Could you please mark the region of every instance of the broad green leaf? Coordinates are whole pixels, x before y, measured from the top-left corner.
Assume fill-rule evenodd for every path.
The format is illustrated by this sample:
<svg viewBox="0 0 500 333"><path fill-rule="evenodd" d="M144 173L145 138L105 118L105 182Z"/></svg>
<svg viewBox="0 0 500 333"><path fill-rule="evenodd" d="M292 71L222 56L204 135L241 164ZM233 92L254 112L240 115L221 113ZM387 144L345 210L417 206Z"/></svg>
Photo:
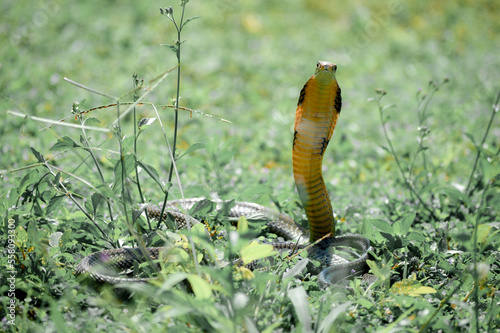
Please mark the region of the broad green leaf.
<svg viewBox="0 0 500 333"><path fill-rule="evenodd" d="M28 235L26 231L22 226L18 226L18 228L16 228L16 232L15 245L19 248L21 248L27 243L28 239Z"/></svg>
<svg viewBox="0 0 500 333"><path fill-rule="evenodd" d="M177 157L177 160L188 154L189 154L195 151L200 149L204 149L205 148L205 144L203 143L195 143L189 147L184 153Z"/></svg>
<svg viewBox="0 0 500 333"><path fill-rule="evenodd" d="M135 137L133 136L128 136L130 137L125 137L122 141L121 147L123 153L127 153L131 148L134 143L135 139Z"/></svg>
<svg viewBox="0 0 500 333"><path fill-rule="evenodd" d="M207 233L206 226L202 223L195 223L191 228L193 234L201 236L205 236Z"/></svg>
<svg viewBox="0 0 500 333"><path fill-rule="evenodd" d="M299 322L302 324L302 332L312 332L312 320L309 307L308 297L306 292L303 286L298 287L293 289L288 289L288 295L294 307L295 313Z"/></svg>
<svg viewBox="0 0 500 333"><path fill-rule="evenodd" d="M384 232L391 234L393 233L393 231L392 227L387 221L380 219L369 219L369 222L377 228Z"/></svg>
<svg viewBox="0 0 500 333"><path fill-rule="evenodd" d="M241 216L238 220L237 225L237 230L240 234L244 234L244 233L248 232L249 227L248 222L245 216Z"/></svg>
<svg viewBox="0 0 500 333"><path fill-rule="evenodd" d="M103 198L103 196L99 193L96 192L91 195L92 209L94 217L95 215L99 204Z"/></svg>
<svg viewBox="0 0 500 333"><path fill-rule="evenodd" d="M370 221L369 219L365 218L362 220L361 233L361 234L365 235L369 235L373 233L373 225Z"/></svg>
<svg viewBox="0 0 500 333"><path fill-rule="evenodd" d="M211 200L205 199L203 199L195 204L189 211L190 216L206 216L211 212L212 212L214 208L214 204Z"/></svg>
<svg viewBox="0 0 500 333"><path fill-rule="evenodd" d="M59 247L60 241L60 239L63 233L61 232L53 232L49 237L49 245L52 247Z"/></svg>
<svg viewBox="0 0 500 333"><path fill-rule="evenodd" d="M403 236L407 234L416 216L416 214L415 213L411 213L405 215L400 219L394 223L393 227L394 231L397 235Z"/></svg>
<svg viewBox="0 0 500 333"><path fill-rule="evenodd" d="M397 294L401 294L415 297L420 295L427 294L436 293L435 289L431 287L422 286L420 282L416 280L416 277L413 273L409 278L401 281L396 282L391 286L390 291Z"/></svg>
<svg viewBox="0 0 500 333"><path fill-rule="evenodd" d="M283 274L283 279L287 278L288 277L293 277L299 274L300 274L306 269L307 265L310 261L308 258L304 258L306 259L299 260L296 265L295 265L290 269Z"/></svg>
<svg viewBox="0 0 500 333"><path fill-rule="evenodd" d="M391 274L390 267L386 265L380 268L378 267L374 261L370 260L366 260L367 265L368 265L371 270L372 274L373 274L383 282L389 279L389 278Z"/></svg>
<svg viewBox="0 0 500 333"><path fill-rule="evenodd" d="M483 243L485 242L489 232L491 228L491 226L486 224L480 224L477 229L477 240L479 243Z"/></svg>
<svg viewBox="0 0 500 333"><path fill-rule="evenodd" d="M421 242L425 241L426 238L420 233L418 232L413 231L409 232L407 237L405 237L409 240L413 240L416 241Z"/></svg>
<svg viewBox="0 0 500 333"><path fill-rule="evenodd" d="M60 196L54 195L50 200L48 206L47 204L46 213L48 215L53 211L58 208L63 200L66 196L67 195L58 195Z"/></svg>
<svg viewBox="0 0 500 333"><path fill-rule="evenodd" d="M319 327L319 332L332 332L331 328L335 321L338 317L341 314L347 311L347 310L352 303L352 302L348 301L348 302L338 305L336 305L324 319L321 323Z"/></svg>
<svg viewBox="0 0 500 333"><path fill-rule="evenodd" d="M69 242L73 239L72 234L72 229L66 229L62 235L59 240L59 247L63 247Z"/></svg>
<svg viewBox="0 0 500 333"><path fill-rule="evenodd" d="M69 137L68 136L64 136L64 137L58 139L58 141L48 150L50 151L54 151L65 150L78 147L82 147L75 142Z"/></svg>
<svg viewBox="0 0 500 333"><path fill-rule="evenodd" d="M137 161L138 165L144 170L145 170L152 179L159 185L163 192L165 191L162 183L161 182L160 178L158 173L154 167L141 161Z"/></svg>
<svg viewBox="0 0 500 333"><path fill-rule="evenodd" d="M268 244L262 244L256 241L252 241L251 243L243 247L240 252L242 261L243 261L244 266L256 260L260 259L276 254L272 245Z"/></svg>
<svg viewBox="0 0 500 333"><path fill-rule="evenodd" d="M101 185L96 187L99 192L103 197L110 198L115 198L115 194L113 192L108 186L104 185Z"/></svg>
<svg viewBox="0 0 500 333"><path fill-rule="evenodd" d="M115 172L115 178L114 189L119 188L117 187L121 186L122 180L122 178L127 178L129 174L135 170L135 160L133 155L129 154L128 154L124 156L123 164L125 168L123 174L122 173L122 162L119 160L116 161L114 174Z"/></svg>
<svg viewBox="0 0 500 333"><path fill-rule="evenodd" d="M447 196L452 200L455 202L463 201L466 205L470 206L472 204L469 197L468 196L457 189L453 187L443 186L444 187L439 187L434 190L435 193L441 193Z"/></svg>
<svg viewBox="0 0 500 333"><path fill-rule="evenodd" d="M419 295L436 293L437 292L434 288L426 286L422 286L414 290L412 294L410 294L410 296L414 296Z"/></svg>
<svg viewBox="0 0 500 333"><path fill-rule="evenodd" d="M207 300L211 298L212 296L212 291L210 285L203 279L197 275L195 274L189 274L187 277L188 280L195 295L195 299L200 300Z"/></svg>

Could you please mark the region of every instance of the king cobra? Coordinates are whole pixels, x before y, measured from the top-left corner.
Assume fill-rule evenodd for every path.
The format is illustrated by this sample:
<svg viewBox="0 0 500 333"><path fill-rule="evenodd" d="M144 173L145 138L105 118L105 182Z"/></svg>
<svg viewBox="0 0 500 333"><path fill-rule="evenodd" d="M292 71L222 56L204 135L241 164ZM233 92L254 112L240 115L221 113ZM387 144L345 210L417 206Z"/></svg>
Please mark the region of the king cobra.
<svg viewBox="0 0 500 333"><path fill-rule="evenodd" d="M289 241L271 243L275 249L283 249L308 248L308 256L314 260L319 260L325 268L318 274L318 283L322 286L334 285L347 277L361 274L366 268L367 253L371 249L369 240L359 235L336 236L332 205L322 175L322 162L324 153L331 138L341 110L341 91L335 76L337 67L334 63L319 61L315 73L307 82L301 91L296 111L293 144L293 170L295 183L309 223L309 233L287 215L253 203L243 202L236 202L229 212L230 217L255 217L266 218L268 229ZM99 251L82 259L76 269L77 274L85 274L98 281L112 283L143 282L153 279L132 277L123 274L147 259L158 260L163 247L153 248L124 248ZM203 199L174 200L166 205L164 216L160 216L162 209L157 206L148 206L146 210L150 216L160 220L171 214L178 224L192 224L200 222L182 212L188 210ZM349 260L336 254L332 254L330 250L341 248L355 259ZM222 201L214 201L218 206L222 206Z"/></svg>

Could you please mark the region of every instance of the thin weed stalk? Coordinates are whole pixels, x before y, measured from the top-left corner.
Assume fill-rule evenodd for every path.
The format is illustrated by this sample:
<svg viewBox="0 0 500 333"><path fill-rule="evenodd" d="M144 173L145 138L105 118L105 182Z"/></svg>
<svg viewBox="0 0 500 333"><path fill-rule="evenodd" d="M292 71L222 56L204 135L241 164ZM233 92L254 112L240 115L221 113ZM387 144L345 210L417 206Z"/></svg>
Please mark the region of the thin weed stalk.
<svg viewBox="0 0 500 333"><path fill-rule="evenodd" d="M491 116L489 121L485 132L481 142L480 144L476 146L477 150L477 154L469 179L467 186L466 185L465 195L469 195L469 191L475 171L476 170L481 153L481 149L483 146L489 133L489 131L493 122L495 115L500 109L500 91L499 91L495 102L493 105ZM500 152L500 148L497 153Z"/></svg>
<svg viewBox="0 0 500 333"><path fill-rule="evenodd" d="M137 156L137 147L138 135L137 128L138 126L136 109L134 105L133 111L134 147L133 145L134 153L135 170L136 182L141 204L145 202L145 201L141 186L139 174L139 166ZM143 79L139 81L137 77L137 74L133 74L133 84L134 92L133 97L135 103L139 98L139 91L142 89L144 81ZM150 219L147 210L145 210L146 219L147 221L148 227L150 231L152 230L151 225Z"/></svg>
<svg viewBox="0 0 500 333"><path fill-rule="evenodd" d="M80 113L77 117L80 122L82 126L82 132L83 136L81 141L85 148L84 149L88 152L94 163L98 172L99 177L103 186L105 185L105 180L101 168L93 151L89 143L89 139L88 139L84 125L85 125L85 121ZM109 201L107 201L107 205L110 219L112 221L114 220L111 205ZM79 114L79 103L74 102L72 113Z"/></svg>
<svg viewBox="0 0 500 333"><path fill-rule="evenodd" d="M376 99L378 104L380 119L384 135L389 146L389 151L393 156L403 179L406 185L412 194L416 197L419 202L430 215L436 220L438 219L433 211L428 206L421 197L415 189L408 178L406 176L399 159L397 154L388 135L386 125L387 121L384 117L384 111L393 105L383 106L381 104L381 100L386 93L386 92L380 89L376 91L377 95Z"/></svg>
<svg viewBox="0 0 500 333"><path fill-rule="evenodd" d="M439 84L434 81L430 81L428 86L429 92L421 96L421 90L418 91L417 96L417 100L418 106L417 108L418 122L419 120L418 129L419 136L418 141L419 145L415 154L412 162L409 168L409 175L408 177L411 183L413 177L415 164L418 156L421 152L423 166L425 173L426 184L429 184L429 174L427 166L427 158L425 152L428 148L425 144L426 140L430 133L430 129L426 126L424 124L427 118L428 118L427 113L428 108L435 94L445 83L449 82L448 77Z"/></svg>
<svg viewBox="0 0 500 333"><path fill-rule="evenodd" d="M164 9L160 7L160 13L166 16L173 24L177 33L177 40L174 41L174 44L168 45L169 44L164 45L168 47L175 53L178 62L177 67L177 76L176 97L174 101L174 129L172 149L173 153L168 176L168 183L171 183L174 169L174 163L176 159L176 150L178 127L178 117L180 94L181 63L182 65L181 56L181 44L185 43L181 39L181 34L184 26L191 21L199 17L193 17L184 21L185 7L189 0L181 0L180 5L182 9L180 22L178 24L173 14L173 8L171 7ZM168 198L169 190L165 194L160 216L163 216Z"/></svg>

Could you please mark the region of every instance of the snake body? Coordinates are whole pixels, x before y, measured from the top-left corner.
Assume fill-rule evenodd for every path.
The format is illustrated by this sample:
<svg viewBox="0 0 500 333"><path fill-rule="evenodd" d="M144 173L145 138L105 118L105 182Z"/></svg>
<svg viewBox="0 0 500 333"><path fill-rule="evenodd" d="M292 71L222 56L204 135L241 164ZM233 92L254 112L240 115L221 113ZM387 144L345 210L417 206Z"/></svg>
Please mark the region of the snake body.
<svg viewBox="0 0 500 333"><path fill-rule="evenodd" d="M293 147L293 170L296 186L308 218L311 243L331 233L331 236L335 236L333 213L331 202L322 175L322 165L323 155L333 133L341 108L341 92L335 76L337 66L327 62L318 62L315 75L310 78L304 86L300 94L295 121Z"/></svg>
<svg viewBox="0 0 500 333"><path fill-rule="evenodd" d="M319 285L335 284L343 278L361 273L365 269L367 254L371 248L368 239L358 235L335 236L335 227L331 202L322 175L322 165L323 155L333 133L341 108L341 92L335 76L336 72L336 65L320 61L317 65L316 72L307 82L301 91L296 112L293 145L293 169L296 186L309 222L309 233L286 214L282 214L257 204L245 202L236 202L229 212L230 217L256 217L267 220L268 229L291 242L271 243L277 249L292 249L296 247L303 248L308 246L307 242L314 244L308 249L309 256L321 262L325 267L318 276ZM79 274L86 274L95 280L113 283L126 282L144 282L151 279L130 277L122 274L134 267L137 262L143 262L149 259L157 260L162 248L145 248L145 251L138 248L123 248L96 252L82 259L75 270ZM157 206L150 206L146 208L149 215L160 220L171 214L178 223L199 223L195 219L183 213L202 199L186 199L168 203L164 216L160 216L162 210ZM349 261L329 251L333 248L342 248L355 259ZM220 206L222 201L214 202Z"/></svg>

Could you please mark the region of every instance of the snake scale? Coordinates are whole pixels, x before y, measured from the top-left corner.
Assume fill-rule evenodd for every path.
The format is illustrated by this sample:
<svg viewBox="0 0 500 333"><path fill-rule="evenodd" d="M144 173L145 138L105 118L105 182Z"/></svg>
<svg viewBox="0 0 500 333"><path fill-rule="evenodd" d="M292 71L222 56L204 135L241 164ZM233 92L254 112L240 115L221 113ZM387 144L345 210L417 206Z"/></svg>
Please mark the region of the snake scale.
<svg viewBox="0 0 500 333"><path fill-rule="evenodd" d="M319 61L315 73L307 82L301 91L296 112L293 143L293 170L296 186L309 223L309 232L286 215L257 204L245 202L236 202L229 212L229 216L237 218L243 216L265 218L269 230L289 241L270 243L278 250L308 247L308 256L320 261L325 268L318 274L318 281L321 286L337 284L342 279L362 273L366 268L367 253L371 249L369 240L359 235L335 236L335 223L330 199L322 175L322 163L324 153L332 136L342 106L341 91L336 79L336 65L329 62ZM158 260L163 247L145 248L145 254L140 248L124 248L98 251L82 259L76 268L77 274L85 274L98 281L113 283L128 282L144 282L152 279L131 277L123 274L147 259ZM174 217L177 222L194 224L200 222L182 212L188 210L202 199L187 199L173 201L167 204L164 216L160 216L161 207L151 206L146 208L149 215L157 219L163 219L167 213ZM342 249L354 259L348 260L336 254L332 254L331 249ZM219 207L223 201L214 201Z"/></svg>

